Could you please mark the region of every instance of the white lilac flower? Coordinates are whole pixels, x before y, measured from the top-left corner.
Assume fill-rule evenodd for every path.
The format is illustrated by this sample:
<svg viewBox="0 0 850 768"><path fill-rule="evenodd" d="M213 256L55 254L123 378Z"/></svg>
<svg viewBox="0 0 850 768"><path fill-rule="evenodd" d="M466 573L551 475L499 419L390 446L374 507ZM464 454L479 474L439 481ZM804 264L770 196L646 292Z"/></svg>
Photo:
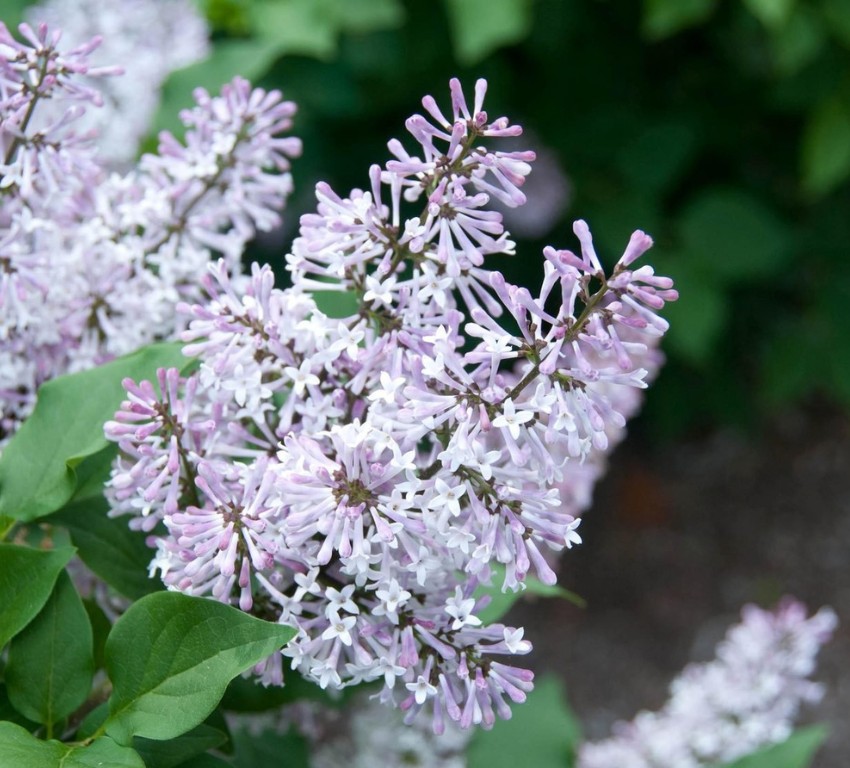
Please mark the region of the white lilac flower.
<svg viewBox="0 0 850 768"><path fill-rule="evenodd" d="M87 111L80 122L85 131L94 130L99 138L97 144L98 159L111 166L128 164L136 155L141 141L148 132L159 102L160 87L171 72L205 58L209 50L207 24L190 0L47 0L28 9L26 15L34 25L43 23L63 31L63 43L70 46L82 44L97 36L103 41L89 61L95 66L122 62L123 76L96 83L104 101L99 109Z"/></svg>
<svg viewBox="0 0 850 768"><path fill-rule="evenodd" d="M472 109L453 79L450 119L427 97L422 103L431 120L415 115L407 124L420 156L391 141L392 161L370 169L367 189L339 195L323 182L316 186L317 212L302 216L300 232L286 260L294 286L277 290L270 267L255 266L246 285L232 278L226 260L211 266L203 284L209 299L184 303L186 353L200 359L200 370L179 384L192 394L190 414L178 396L159 397L151 385L129 385L130 398L114 421L139 428L108 426L107 435L122 444L113 477L114 514L131 514L131 526L163 519L155 562L169 586L212 596L296 627L298 635L282 652L289 664L323 687L337 688L373 680L384 683L378 699L403 709L407 723L423 716L438 734L456 725L490 727L533 689L533 674L512 661L532 649L521 628L483 622L478 587L491 585L499 572L502 590L521 590L530 574L551 585L557 580L550 556L581 542L576 530L609 448L622 438L625 421L637 407L639 392L661 363L654 349L665 324L654 313L676 294L667 281L631 264L650 242L637 232L610 277L600 271L585 224L575 225L583 256L546 249L544 281L537 297L484 266L489 255L514 251L500 215L487 208L491 195L518 206L533 153L498 150L499 138L522 134L504 118L489 120L482 107L486 84L477 82ZM350 290L358 306L349 317L330 319L317 310L312 290ZM256 670L262 682L280 684L283 671L279 655ZM177 449L179 480L168 474L153 489L147 467L170 469ZM165 503L176 496L185 500L180 510L166 512ZM506 330L496 318L508 312L517 331ZM245 544L230 554L237 532ZM147 403L136 416L133 396ZM182 163L192 152L174 150Z"/></svg>
<svg viewBox="0 0 850 768"><path fill-rule="evenodd" d="M198 279L214 255L223 257L230 271L238 271L244 247L257 230L274 226L291 188L287 162L300 151L300 140L278 135L289 128L295 108L278 93L253 88L238 77L215 96L196 91L196 106L182 115L187 129L185 146L168 133L162 134L159 155L145 155L136 167L123 174L108 172L94 151L98 137L79 130L84 106L97 106L103 99L90 83L118 73L116 68L91 66L99 37L68 51L58 48L60 36L43 24L36 29L21 25L22 43L0 23L0 186L3 192L0 239L0 443L6 440L32 408L38 386L56 375L88 368L157 340L176 337L186 323L175 311L180 301L197 302L204 293ZM254 385L262 375L253 360L241 359L241 373L215 385L239 395L247 409L254 410L272 394L261 387L255 394Z"/></svg>
<svg viewBox="0 0 850 768"><path fill-rule="evenodd" d="M741 623L731 628L718 646L714 661L689 666L671 683L669 700L659 712L640 712L632 722L616 724L613 738L581 746L577 764L579 768L696 768L729 763L743 756L787 739L802 705L818 701L822 694L822 687L808 679L814 669L816 657L822 645L828 641L837 623L836 615L827 608L807 618L805 606L788 598L772 612L751 605L744 608Z"/></svg>

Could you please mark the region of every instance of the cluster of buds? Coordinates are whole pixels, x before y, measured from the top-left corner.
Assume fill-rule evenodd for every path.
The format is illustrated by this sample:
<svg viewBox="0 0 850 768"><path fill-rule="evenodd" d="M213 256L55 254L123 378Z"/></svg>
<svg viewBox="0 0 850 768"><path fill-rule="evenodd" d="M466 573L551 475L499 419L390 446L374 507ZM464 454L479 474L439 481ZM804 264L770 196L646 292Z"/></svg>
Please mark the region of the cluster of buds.
<svg viewBox="0 0 850 768"><path fill-rule="evenodd" d="M158 155L146 155L126 174L110 172L97 153L94 133L77 131L86 108L102 104L101 94L90 85L91 78L119 74L119 69L91 67L89 57L99 44L99 38L66 52L59 48L60 33L21 24L22 43L0 24L0 400L0 442L9 437L32 408L38 387L50 377L95 365L161 338L173 338L181 328L175 309L178 302L199 300L203 294L197 278L214 258L223 258L231 269L237 269L246 243L258 230L273 227L290 191L289 158L300 153L300 140L278 136L289 128L295 107L278 93L254 89L243 79L235 79L216 97L198 89L195 106L181 116L187 129L184 143L163 132Z"/></svg>
<svg viewBox="0 0 850 768"><path fill-rule="evenodd" d="M773 612L752 605L744 607L741 623L732 627L718 647L714 661L688 666L671 684L669 702L658 712L641 712L632 722L615 725L615 736L605 741L585 744L579 752L577 768L702 768L729 763L764 747L781 742L789 737L802 704L817 702L823 694L822 686L808 679L814 671L817 653L831 637L838 619L832 610L824 608L809 618L802 603L788 599Z"/></svg>
<svg viewBox="0 0 850 768"><path fill-rule="evenodd" d="M183 378L176 369L160 370L157 383L124 381L128 398L104 431L121 446L108 489L113 515L131 515L130 526L148 532L155 552L150 568L173 590L213 597L255 615L297 627L297 638L254 670L265 684L282 684L285 659L304 676L332 689L379 679L382 701L400 706L409 722L424 711L438 734L452 722L489 727L532 689L533 674L511 660L531 650L521 628L484 623L478 615L488 600L479 590L497 579L502 590L520 590L531 576L554 584L551 555L580 542L577 516L602 455L613 444L660 360L655 346L668 324L655 313L676 296L670 280L632 263L652 245L649 236L636 231L610 274L602 268L585 223L575 223L581 254L546 248L542 288L536 296L484 267L485 256L514 253L500 214L487 208L490 197L518 207L534 153L493 149L502 137L522 134L503 117L491 121L483 110L486 82L477 81L472 107L452 80L450 119L429 96L422 101L429 117L415 115L406 122L420 155L411 155L394 139L388 146L395 159L369 170L370 188L339 196L325 183L317 185L318 211L304 216L287 261L294 287L277 289L271 269L254 265L246 291L232 281L226 261L212 268L204 283L210 300L180 307L189 317L185 352L198 359L197 371ZM348 317L330 317L317 306L316 291L345 292L357 307Z"/></svg>

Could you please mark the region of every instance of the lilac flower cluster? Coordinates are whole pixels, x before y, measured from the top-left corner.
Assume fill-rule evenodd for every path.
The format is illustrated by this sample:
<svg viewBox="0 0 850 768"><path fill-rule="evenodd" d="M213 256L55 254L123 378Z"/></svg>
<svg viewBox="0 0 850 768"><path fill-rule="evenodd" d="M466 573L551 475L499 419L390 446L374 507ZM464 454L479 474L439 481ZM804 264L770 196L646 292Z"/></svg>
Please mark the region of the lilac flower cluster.
<svg viewBox="0 0 850 768"><path fill-rule="evenodd" d="M771 613L751 605L744 608L741 623L731 628L717 649L715 661L688 666L671 684L669 701L658 713L642 712L631 722L617 724L614 738L601 742L585 744L580 751L577 765L581 768L698 768L726 763L788 738L802 704L819 701L823 688L808 679L814 670L817 653L832 634L837 622L834 612L826 608L807 618L805 606L789 598Z"/></svg>
<svg viewBox="0 0 850 768"><path fill-rule="evenodd" d="M53 28L61 28L65 45L80 45L98 35L103 41L89 57L90 65L121 61L123 76L98 80L96 87L102 95L103 104L99 109L86 111L77 123L78 129L95 130L98 138L96 148L99 161L112 167L128 165L136 157L139 145L147 133L159 102L160 87L170 72L204 59L209 51L209 31L205 20L191 0L47 0L26 10L26 16L33 26L44 23ZM51 109L49 103L39 109Z"/></svg>
<svg viewBox="0 0 850 768"><path fill-rule="evenodd" d="M254 89L243 79L234 79L217 97L197 90L195 107L181 115L187 130L184 144L168 133L161 134L159 155L147 155L127 174L110 173L97 159L93 134L77 132L85 108L100 105L102 95L88 84L92 77L119 74L118 69L91 67L89 58L99 39L65 52L59 48L60 35L41 24L37 29L21 25L21 43L0 23L0 377L0 444L31 409L38 386L50 377L92 366L160 338L172 338L181 328L174 309L179 300L195 301L202 296L197 277L213 258L221 258L236 270L246 243L257 229L274 227L291 188L288 159L300 153L299 139L278 136L289 128L295 107L278 93Z"/></svg>
<svg viewBox="0 0 850 768"><path fill-rule="evenodd" d="M388 144L394 159L369 171L370 187L342 197L322 182L317 186L318 210L305 216L287 261L294 287L277 290L271 269L254 265L248 289L242 292L222 261L206 277L207 302L181 305L191 320L183 338L199 369L184 379L176 369L160 370L157 383L124 381L128 397L105 431L121 448L109 485L113 515L132 515L130 526L149 532L156 551L151 567L170 588L235 604L246 612L298 627L294 642L255 670L266 684L282 684L284 660L321 686L336 688L371 680L383 681L381 700L401 706L409 723L424 710L438 734L451 722L489 727L532 689L532 672L514 665L512 657L531 650L522 628L483 623L479 615L487 600L480 591L500 574L502 590L520 590L531 576L554 584L551 555L580 542L577 519L605 451L612 445L660 361L655 347L668 325L656 312L676 296L671 281L633 263L652 245L649 236L636 231L610 274L604 272L585 222L575 223L581 254L546 248L543 283L536 296L484 267L485 257L515 251L500 215L487 207L491 197L519 207L533 152L498 150L499 138L519 136L522 128L483 112L486 83L478 80L471 106L453 79L449 118L430 96L406 125L419 147L412 155L395 139ZM358 307L349 317L330 317L317 306L316 291L349 293Z"/></svg>

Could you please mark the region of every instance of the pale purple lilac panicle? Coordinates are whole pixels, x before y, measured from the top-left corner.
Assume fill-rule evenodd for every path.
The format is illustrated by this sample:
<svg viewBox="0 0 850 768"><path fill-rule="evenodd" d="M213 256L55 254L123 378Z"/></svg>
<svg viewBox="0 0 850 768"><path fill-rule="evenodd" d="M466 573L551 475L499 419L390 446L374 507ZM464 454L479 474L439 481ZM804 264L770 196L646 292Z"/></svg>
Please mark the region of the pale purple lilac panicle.
<svg viewBox="0 0 850 768"><path fill-rule="evenodd" d="M587 743L579 750L578 768L700 768L725 764L788 738L802 705L817 702L823 693L822 686L810 680L818 652L831 636L838 622L833 611L825 608L808 617L803 604L787 598L773 612L750 605L743 609L741 623L732 627L717 648L715 659L706 663L689 665L671 684L669 700L659 712L640 712L632 722L616 724L613 738L595 743Z"/></svg>
<svg viewBox="0 0 850 768"><path fill-rule="evenodd" d="M581 255L546 248L544 282L535 295L485 267L487 256L513 253L514 245L489 200L520 206L533 152L499 150L500 138L518 136L522 129L483 111L486 84L479 80L469 101L453 79L450 112L443 112L429 96L407 126L417 148L392 140L387 165L371 167L367 186L342 195L323 182L316 186L317 211L304 216L287 261L294 287L277 290L270 267L255 266L245 287L224 260L210 268L205 283L207 301L184 302L186 352L199 360L199 371L181 380L173 370L160 374L160 385L129 385L128 398L106 431L122 448L109 489L114 514L130 514L131 524L152 531L159 520L167 531L150 539L157 552L151 566L170 588L229 602L262 617L296 626L297 638L256 670L262 682L280 684L285 662L326 689L379 680L381 701L399 706L408 722L424 716L438 734L452 724L489 727L532 691L534 675L515 661L532 648L521 629L482 621L486 587L521 591L530 577L554 584L553 556L581 542L578 519L609 451L661 361L656 345L666 326L656 311L676 296L670 281L632 263L652 242L637 232L610 274L602 269L584 222L576 223ZM357 308L347 317L329 317L316 305L315 290L350 292Z"/></svg>
<svg viewBox="0 0 850 768"><path fill-rule="evenodd" d="M97 136L77 131L84 108L96 108L102 97L90 84L92 76L117 75L118 69L90 66L89 55L98 47L98 39L65 52L60 35L42 24L36 29L21 25L22 43L0 24L0 357L0 444L9 437L32 408L38 386L54 376L91 367L159 339L173 339L186 323L175 311L179 301L197 301L204 295L198 279L212 259L223 258L231 271L237 273L245 246L257 231L275 227L291 188L288 160L300 153L300 140L280 135L289 130L295 107L277 92L254 88L238 77L213 96L197 90L195 107L181 115L187 130L183 143L168 133L161 134L159 154L145 156L126 174L109 173L96 156Z"/></svg>
<svg viewBox="0 0 850 768"><path fill-rule="evenodd" d="M98 35L102 42L89 58L91 64L122 62L122 77L98 80L95 86L102 95L102 107L86 111L79 121L85 131L94 130L98 138L96 145L98 160L110 168L126 168L137 156L140 143L148 133L159 103L161 85L171 72L204 59L209 52L209 30L205 20L192 0L47 0L26 10L26 17L34 25L43 23L61 30L65 46L86 42ZM50 105L44 105L40 109L50 113Z"/></svg>

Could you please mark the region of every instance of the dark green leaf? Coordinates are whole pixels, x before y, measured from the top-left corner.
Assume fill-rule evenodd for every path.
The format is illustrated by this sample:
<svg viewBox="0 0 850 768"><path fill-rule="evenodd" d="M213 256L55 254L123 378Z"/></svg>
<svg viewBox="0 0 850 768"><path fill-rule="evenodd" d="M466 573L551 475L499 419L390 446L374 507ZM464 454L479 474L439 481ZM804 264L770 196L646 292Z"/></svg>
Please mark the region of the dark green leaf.
<svg viewBox="0 0 850 768"><path fill-rule="evenodd" d="M142 757L147 768L175 768L182 765L188 760L209 750L221 746L228 740L228 735L224 732L202 723L190 731L176 738L165 741L159 741L137 737L133 741L133 746Z"/></svg>
<svg viewBox="0 0 850 768"><path fill-rule="evenodd" d="M744 0L745 4L752 14L761 21L764 26L773 29L780 28L786 24L790 18L796 4L797 0Z"/></svg>
<svg viewBox="0 0 850 768"><path fill-rule="evenodd" d="M73 502L91 498L98 499L103 497L104 487L109 478L113 462L118 453L118 444L110 444L104 449L83 460L76 468L77 487L71 500Z"/></svg>
<svg viewBox="0 0 850 768"><path fill-rule="evenodd" d="M526 38L530 31L533 17L531 0L444 0L452 30L452 38L456 56L461 63L469 65L479 62L499 47L516 43Z"/></svg>
<svg viewBox="0 0 850 768"><path fill-rule="evenodd" d="M125 744L133 735L156 739L170 739L187 732L202 722L216 706L231 680L280 648L294 636L294 629L259 620L232 607L202 598L195 598L173 592L159 592L145 597L136 603L117 621L107 642L106 653L107 671L113 684L107 733Z"/></svg>
<svg viewBox="0 0 850 768"><path fill-rule="evenodd" d="M335 0L336 8L341 29L349 33L361 34L383 29L399 27L405 21L405 9L398 0Z"/></svg>
<svg viewBox="0 0 850 768"><path fill-rule="evenodd" d="M667 304L662 313L670 324L670 329L663 342L665 348L675 352L687 362L699 366L704 364L710 359L715 346L729 319L730 310L726 293L716 280L711 279L700 273L701 264L680 256L663 260L662 265L657 265L658 272L673 278L680 297L678 301Z"/></svg>
<svg viewBox="0 0 850 768"><path fill-rule="evenodd" d="M236 768L253 768L264 765L282 765L288 768L310 768L309 745L303 737L293 732L282 734L272 731L265 731L257 735L242 729L234 729L233 736L235 747L233 762Z"/></svg>
<svg viewBox="0 0 850 768"><path fill-rule="evenodd" d="M330 58L336 50L339 27L339 22L334 3L326 0L256 0L252 5L252 26L260 41L273 44L279 53L306 55L321 59Z"/></svg>
<svg viewBox="0 0 850 768"><path fill-rule="evenodd" d="M85 701L90 691L94 669L91 625L81 599L67 573L61 572L49 599L37 616L14 638L10 646L5 676L9 697L16 709L27 718L47 725L55 723L71 714Z"/></svg>
<svg viewBox="0 0 850 768"><path fill-rule="evenodd" d="M59 574L74 554L74 550L70 548L51 550L37 550L10 544L0 544L0 593L3 597L0 603L0 649L35 617L47 601Z"/></svg>
<svg viewBox="0 0 850 768"><path fill-rule="evenodd" d="M804 188L812 195L821 195L827 193L847 179L850 174L850 100L839 95L831 98L820 105L809 117L802 140L802 172Z"/></svg>
<svg viewBox="0 0 850 768"><path fill-rule="evenodd" d="M694 262L691 271L731 282L763 277L778 273L787 262L791 252L791 238L786 224L767 206L751 195L737 190L715 188L704 191L686 207L682 215L680 227L686 257Z"/></svg>
<svg viewBox="0 0 850 768"><path fill-rule="evenodd" d="M721 768L808 768L815 754L827 737L827 730L825 726L818 725L800 729L794 732L785 742L763 749L756 753L720 767Z"/></svg>
<svg viewBox="0 0 850 768"><path fill-rule="evenodd" d="M77 730L75 736L78 741L89 739L98 731L105 722L108 716L108 701L103 701L94 708L84 717Z"/></svg>
<svg viewBox="0 0 850 768"><path fill-rule="evenodd" d="M95 669L100 669L104 667L105 663L105 643L112 626L109 619L103 610L94 599L84 599L83 604L89 619L92 630L93 648L93 654Z"/></svg>
<svg viewBox="0 0 850 768"><path fill-rule="evenodd" d="M61 508L73 495L77 487L76 469L85 459L107 448L109 444L103 434L103 423L113 417L125 395L121 382L125 376L136 380L154 377L157 367L186 366L191 363L182 355L180 344L156 344L97 368L56 378L44 384L39 391L36 408L5 448L0 459L0 513L25 521L37 519Z"/></svg>
<svg viewBox="0 0 850 768"><path fill-rule="evenodd" d="M802 6L795 9L790 20L773 34L771 44L777 69L782 76L787 77L797 73L817 58L823 49L826 42L826 32L822 18L814 9Z"/></svg>
<svg viewBox="0 0 850 768"><path fill-rule="evenodd" d="M130 530L125 517L111 518L107 516L108 504L102 496L72 502L50 517L51 521L67 528L83 562L96 574L124 596L135 599L164 588L160 581L149 577L148 567L152 557L152 551L145 542L146 536L145 532Z"/></svg>
<svg viewBox="0 0 850 768"><path fill-rule="evenodd" d="M75 746L52 740L43 741L35 737L19 726L6 722L0 722L0 768L146 768L141 758L133 749L120 746L108 737L99 738L88 746Z"/></svg>
<svg viewBox="0 0 850 768"><path fill-rule="evenodd" d="M821 12L828 24L828 28L831 34L842 43L845 47L850 48L850 5L844 0L822 0L821 5Z"/></svg>
<svg viewBox="0 0 850 768"><path fill-rule="evenodd" d="M0 683L0 721L10 721L26 729L27 731L32 732L36 730L40 727L38 723L33 722L24 717L18 712L14 708L9 700L5 684Z"/></svg>
<svg viewBox="0 0 850 768"><path fill-rule="evenodd" d="M323 690L315 683L307 680L296 671L287 669L284 687L263 686L251 678L237 677L231 681L223 698L221 705L224 710L246 713L268 711L296 701L310 700L319 702L326 707L340 707L355 689L351 688L341 691Z"/></svg>
<svg viewBox="0 0 850 768"><path fill-rule="evenodd" d="M698 25L706 21L714 11L718 0L644 0L643 9L642 30L645 36L651 39L656 40L671 36L689 27Z"/></svg>
<svg viewBox="0 0 850 768"><path fill-rule="evenodd" d="M515 768L518 756L522 756L523 764L537 768L566 768L580 740L580 732L577 722L567 706L561 683L552 676L539 681L525 703L512 705L513 716L509 721L498 720L491 731L478 730L474 733L467 752L467 768Z"/></svg>
<svg viewBox="0 0 850 768"><path fill-rule="evenodd" d="M178 768L232 768L233 764L229 761L223 759L209 754L204 754L195 757L181 764ZM276 755L275 760L279 759L280 755ZM289 768L288 762L284 768Z"/></svg>
<svg viewBox="0 0 850 768"><path fill-rule="evenodd" d="M828 378L825 374L831 363L831 356L827 350L828 346L822 336L812 332L807 328L795 324L779 326L777 333L767 340L763 354L760 379L761 391L768 405L775 406L782 405L810 394L812 389Z"/></svg>
<svg viewBox="0 0 850 768"><path fill-rule="evenodd" d="M648 192L659 194L676 182L693 156L696 145L695 131L685 123L664 122L649 126L618 152L618 167L634 188L640 192L642 198L646 198ZM631 230L638 228L648 230L652 227L646 222L632 225Z"/></svg>

